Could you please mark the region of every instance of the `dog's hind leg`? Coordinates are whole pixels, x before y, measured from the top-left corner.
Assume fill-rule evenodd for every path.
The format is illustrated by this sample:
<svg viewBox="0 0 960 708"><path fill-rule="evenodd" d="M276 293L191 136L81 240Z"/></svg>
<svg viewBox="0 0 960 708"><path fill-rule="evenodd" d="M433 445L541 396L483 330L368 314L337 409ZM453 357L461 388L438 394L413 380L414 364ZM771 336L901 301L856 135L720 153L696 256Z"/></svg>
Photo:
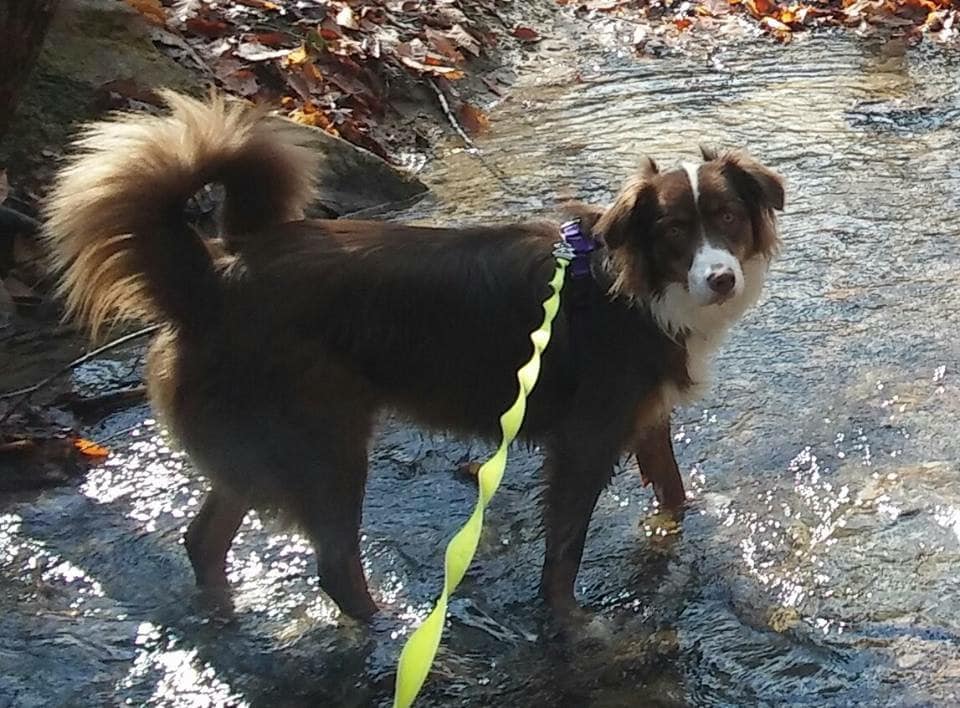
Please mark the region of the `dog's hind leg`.
<svg viewBox="0 0 960 708"><path fill-rule="evenodd" d="M195 574L197 585L206 588L219 588L227 586L226 569L226 557L232 542L250 506L227 490L214 486L207 495L197 515L190 524L184 538L185 547Z"/></svg>
<svg viewBox="0 0 960 708"><path fill-rule="evenodd" d="M610 395L600 386L584 386L580 398L571 405L570 412L548 446L545 463L546 481L544 516L546 543L540 591L556 620L574 619L579 614L574 591L590 520L601 491L611 478L632 421L628 413L636 408L634 397Z"/></svg>
<svg viewBox="0 0 960 708"><path fill-rule="evenodd" d="M297 469L287 469L287 478L297 473L296 493L290 497L285 506L301 530L308 536L315 550L318 576L322 588L344 613L356 619L367 619L379 610L369 593L360 556L359 536L367 473L367 437L370 423L348 419L353 416L342 416L314 429L314 434L306 438L299 454L293 456L299 463ZM284 466L289 468L292 461L285 461Z"/></svg>
<svg viewBox="0 0 960 708"><path fill-rule="evenodd" d="M574 445L560 445L548 453L546 462L547 482L544 513L545 517L546 545L541 584L541 594L556 618L563 619L577 614L578 606L575 599L574 590L591 516L600 493L612 476L617 455L617 450L606 450L596 457L581 455Z"/></svg>

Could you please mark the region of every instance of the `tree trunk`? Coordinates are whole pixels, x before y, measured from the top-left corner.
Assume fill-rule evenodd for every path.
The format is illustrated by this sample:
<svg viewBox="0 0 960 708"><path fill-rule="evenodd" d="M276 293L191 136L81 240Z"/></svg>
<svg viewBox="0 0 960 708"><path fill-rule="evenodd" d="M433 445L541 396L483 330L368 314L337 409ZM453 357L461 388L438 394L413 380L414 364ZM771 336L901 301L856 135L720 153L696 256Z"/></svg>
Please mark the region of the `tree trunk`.
<svg viewBox="0 0 960 708"><path fill-rule="evenodd" d="M39 53L51 19L60 0L0 0L0 52L3 56L0 60L0 140L4 137L12 121L19 93L26 81Z"/></svg>

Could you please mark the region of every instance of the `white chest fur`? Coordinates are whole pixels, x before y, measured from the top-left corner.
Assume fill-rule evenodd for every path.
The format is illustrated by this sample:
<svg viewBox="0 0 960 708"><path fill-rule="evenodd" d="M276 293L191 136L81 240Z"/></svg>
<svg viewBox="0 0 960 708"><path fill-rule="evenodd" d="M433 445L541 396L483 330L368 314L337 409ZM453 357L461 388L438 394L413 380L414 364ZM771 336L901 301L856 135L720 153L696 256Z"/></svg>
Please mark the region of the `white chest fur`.
<svg viewBox="0 0 960 708"><path fill-rule="evenodd" d="M713 355L722 343L731 326L759 299L769 265L768 259L757 256L743 263L744 287L739 295L719 305L701 306L681 284L670 284L662 295L651 302L651 312L661 328L670 337L684 337L687 354L687 373L692 385L682 390L672 383L665 383L662 393L663 405L667 414L677 405L688 404L702 397L708 391L711 380L711 368Z"/></svg>

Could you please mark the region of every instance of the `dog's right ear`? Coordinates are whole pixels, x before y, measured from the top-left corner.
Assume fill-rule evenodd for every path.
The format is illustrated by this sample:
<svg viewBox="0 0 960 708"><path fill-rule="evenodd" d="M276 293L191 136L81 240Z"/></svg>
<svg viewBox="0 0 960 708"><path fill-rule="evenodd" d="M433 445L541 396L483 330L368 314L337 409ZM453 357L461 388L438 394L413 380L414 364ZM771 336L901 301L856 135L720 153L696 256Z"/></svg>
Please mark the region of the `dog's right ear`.
<svg viewBox="0 0 960 708"><path fill-rule="evenodd" d="M579 219L584 232L589 234L593 233L595 225L605 212L604 208L590 204L577 200L564 201L560 206L560 212L573 219Z"/></svg>
<svg viewBox="0 0 960 708"><path fill-rule="evenodd" d="M656 175L656 165L649 159L639 173L627 180L614 202L601 216L594 227L594 235L602 240L608 248L615 250L632 241L637 242L651 231L658 215L658 202L656 189L651 182L651 177Z"/></svg>

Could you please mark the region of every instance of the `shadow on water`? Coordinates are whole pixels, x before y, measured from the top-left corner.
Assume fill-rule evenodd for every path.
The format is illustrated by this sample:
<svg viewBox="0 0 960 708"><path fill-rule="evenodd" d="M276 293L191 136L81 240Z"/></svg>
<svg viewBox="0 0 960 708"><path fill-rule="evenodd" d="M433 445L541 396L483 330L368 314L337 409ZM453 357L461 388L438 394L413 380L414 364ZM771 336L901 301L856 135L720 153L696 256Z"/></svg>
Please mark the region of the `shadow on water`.
<svg viewBox="0 0 960 708"><path fill-rule="evenodd" d="M717 360L716 386L702 405L678 412L675 444L693 498L681 532L656 522L649 495L629 465L603 496L595 516L577 591L597 611L606 639L604 648L565 647L540 640L542 614L535 589L541 557L536 450L517 450L491 513L479 556L452 608L451 623L423 704L592 706L792 704L851 705L946 705L960 702L960 441L957 437L960 292L958 288L960 190L957 58L930 50L897 57L872 45L825 38L784 48L740 45L717 54L711 63L676 59L623 64L558 56L494 112L485 158L506 175L506 187L469 155L454 150L427 175L435 189L431 200L394 217L418 220L471 221L549 214L558 192L604 202L645 151L663 162L693 153L698 142L746 146L788 178L789 207L783 221L785 247L762 303L735 332ZM230 555L236 608L232 618L211 613L196 595L179 538L204 488L180 453L170 450L143 407L116 415L91 434L137 428L80 487L5 500L0 510L0 705L388 705L395 659L407 627L424 615L439 588L441 546L469 510L475 490L454 472L485 449L385 420L372 457L364 526L365 565L384 615L371 630L343 621L315 586L310 549L298 535L251 515Z"/></svg>

